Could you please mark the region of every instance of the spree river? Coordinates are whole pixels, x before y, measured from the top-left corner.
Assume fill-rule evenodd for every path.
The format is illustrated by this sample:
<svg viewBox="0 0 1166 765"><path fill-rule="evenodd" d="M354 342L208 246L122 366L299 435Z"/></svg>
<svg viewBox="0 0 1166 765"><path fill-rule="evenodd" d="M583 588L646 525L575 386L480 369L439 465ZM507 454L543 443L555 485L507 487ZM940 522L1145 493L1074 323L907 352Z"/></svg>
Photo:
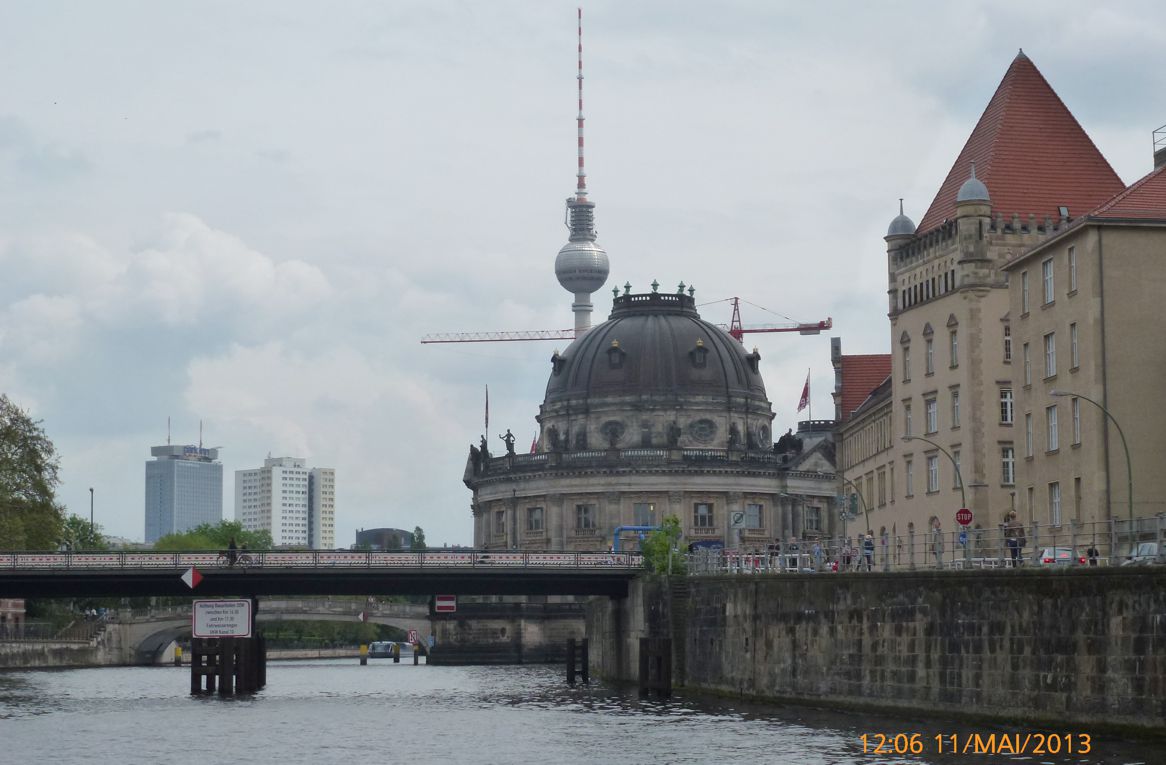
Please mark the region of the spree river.
<svg viewBox="0 0 1166 765"><path fill-rule="evenodd" d="M870 765L896 763L943 765L994 765L998 763L1120 765L1166 763L1166 752L1157 745L1092 736L1090 754L1048 756L937 754L937 735L948 745L972 734L1023 734L1028 732L935 720L888 719L785 706L758 706L680 693L667 700L640 699L635 691L596 684L568 687L562 666L434 667L372 659L364 668L354 659L269 663L266 689L252 698L189 697L189 669L172 667L51 670L0 672L0 763L47 763L207 765L222 763L353 764L364 763L448 763L557 765L561 763L790 763L796 765ZM871 753L875 734L918 734L925 751L914 757Z"/></svg>

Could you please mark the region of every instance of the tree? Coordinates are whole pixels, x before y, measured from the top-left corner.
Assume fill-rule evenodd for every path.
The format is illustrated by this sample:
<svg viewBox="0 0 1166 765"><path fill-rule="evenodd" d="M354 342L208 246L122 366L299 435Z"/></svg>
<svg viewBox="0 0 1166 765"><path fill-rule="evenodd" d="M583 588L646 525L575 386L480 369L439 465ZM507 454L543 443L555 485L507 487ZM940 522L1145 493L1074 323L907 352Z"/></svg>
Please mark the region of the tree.
<svg viewBox="0 0 1166 765"><path fill-rule="evenodd" d="M421 527L418 526L414 529L412 542L410 546L410 550L415 551L423 551L427 548L425 534Z"/></svg>
<svg viewBox="0 0 1166 765"><path fill-rule="evenodd" d="M268 550L274 545L269 531L245 531L240 522L223 520L216 524L205 523L187 531L163 536L155 542L154 549L178 551L187 550L226 550L230 542L233 537L239 547L245 545L252 550Z"/></svg>
<svg viewBox="0 0 1166 765"><path fill-rule="evenodd" d="M61 542L69 551L94 550L110 550L109 540L100 532L100 525L91 524L88 520L75 515L69 515L64 521L61 533Z"/></svg>
<svg viewBox="0 0 1166 765"><path fill-rule="evenodd" d="M646 568L651 572L680 574L684 572L685 564L684 558L677 548L682 533L680 519L673 515L664 518L660 528L649 533L641 546Z"/></svg>
<svg viewBox="0 0 1166 765"><path fill-rule="evenodd" d="M59 483L59 459L54 446L41 427L41 422L33 420L4 394L0 392L0 549L50 550L59 547L65 510L56 501L55 490Z"/></svg>
<svg viewBox="0 0 1166 765"><path fill-rule="evenodd" d="M402 548L401 537L394 533L388 536L385 547L386 551L400 551Z"/></svg>

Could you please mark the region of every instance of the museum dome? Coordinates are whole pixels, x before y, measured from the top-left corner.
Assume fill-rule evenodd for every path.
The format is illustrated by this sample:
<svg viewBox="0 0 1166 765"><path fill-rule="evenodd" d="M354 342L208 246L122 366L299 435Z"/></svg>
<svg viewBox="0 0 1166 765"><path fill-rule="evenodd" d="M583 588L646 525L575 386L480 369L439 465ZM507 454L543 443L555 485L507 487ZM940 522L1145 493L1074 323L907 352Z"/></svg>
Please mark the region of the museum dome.
<svg viewBox="0 0 1166 765"><path fill-rule="evenodd" d="M609 319L575 340L563 353L555 352L540 418L546 440L550 424L556 426L544 448L555 448L568 432L575 434L568 443L573 448L604 446L664 446L669 445L770 448L769 424L773 416L759 369L760 353L748 351L724 329L701 319L691 295L655 293L616 296Z"/></svg>

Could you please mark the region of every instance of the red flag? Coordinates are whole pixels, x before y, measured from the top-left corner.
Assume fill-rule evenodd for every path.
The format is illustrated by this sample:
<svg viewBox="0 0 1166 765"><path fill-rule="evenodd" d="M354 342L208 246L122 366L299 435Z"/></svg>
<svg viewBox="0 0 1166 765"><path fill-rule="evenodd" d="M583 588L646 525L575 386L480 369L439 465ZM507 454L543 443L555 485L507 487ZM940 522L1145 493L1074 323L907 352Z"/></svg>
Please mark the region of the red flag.
<svg viewBox="0 0 1166 765"><path fill-rule="evenodd" d="M533 438L530 449L530 453L532 454L536 453L537 449L537 437Z"/></svg>
<svg viewBox="0 0 1166 765"><path fill-rule="evenodd" d="M810 374L808 370L807 376L799 402L797 412L799 413L809 405L810 391Z"/></svg>

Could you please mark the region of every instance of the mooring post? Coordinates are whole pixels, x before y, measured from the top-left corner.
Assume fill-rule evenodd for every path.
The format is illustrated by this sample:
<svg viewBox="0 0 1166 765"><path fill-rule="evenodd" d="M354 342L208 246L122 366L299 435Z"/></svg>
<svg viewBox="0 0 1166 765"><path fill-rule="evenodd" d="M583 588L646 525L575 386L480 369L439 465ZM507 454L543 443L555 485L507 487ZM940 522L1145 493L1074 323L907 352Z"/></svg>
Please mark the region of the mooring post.
<svg viewBox="0 0 1166 765"><path fill-rule="evenodd" d="M181 645L176 644L174 653L174 657L173 662L174 666L181 667L182 661L183 650Z"/></svg>
<svg viewBox="0 0 1166 765"><path fill-rule="evenodd" d="M264 636L260 635L255 638L257 655L256 676L257 689L263 689L266 684L266 644Z"/></svg>
<svg viewBox="0 0 1166 765"><path fill-rule="evenodd" d="M575 665L576 657L576 642L574 638L568 638L566 642L567 644L567 681L569 685L574 685L576 681L576 669Z"/></svg>
<svg viewBox="0 0 1166 765"><path fill-rule="evenodd" d="M417 643L413 643L413 662L414 666L419 665L420 645Z"/></svg>
<svg viewBox="0 0 1166 765"><path fill-rule="evenodd" d="M235 643L235 638L219 638L220 647L218 671L218 692L220 696L228 696L234 694Z"/></svg>
<svg viewBox="0 0 1166 765"><path fill-rule="evenodd" d="M589 642L587 638L581 639L581 653L580 660L582 680L583 684L589 684Z"/></svg>
<svg viewBox="0 0 1166 765"><path fill-rule="evenodd" d="M359 649L360 665L365 667L368 663L368 644L360 644Z"/></svg>
<svg viewBox="0 0 1166 765"><path fill-rule="evenodd" d="M400 643L394 641L392 651L393 663L400 663Z"/></svg>

